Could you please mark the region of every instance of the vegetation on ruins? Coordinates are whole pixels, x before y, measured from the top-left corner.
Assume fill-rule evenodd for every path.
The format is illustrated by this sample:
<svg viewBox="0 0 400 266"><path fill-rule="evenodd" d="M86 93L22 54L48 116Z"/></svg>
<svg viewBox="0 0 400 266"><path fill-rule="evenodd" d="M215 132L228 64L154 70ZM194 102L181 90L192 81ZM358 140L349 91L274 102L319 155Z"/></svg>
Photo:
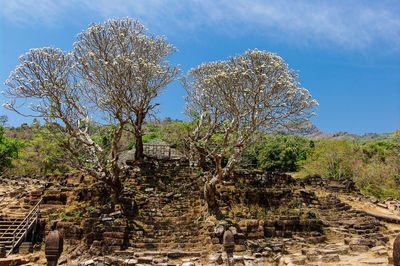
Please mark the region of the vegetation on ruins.
<svg viewBox="0 0 400 266"><path fill-rule="evenodd" d="M239 157L237 167L244 169L256 169L273 171L294 172L296 176L303 176L317 174L329 179L352 178L363 192L382 198L391 197L400 198L400 183L399 172L400 146L399 137L392 134L391 138L385 140L356 142L347 140L315 140L278 133L269 134L258 131L250 143ZM34 122L31 126L24 124L16 128L8 127L4 128L7 139L16 138L22 144L18 149L18 158L10 158L10 164L3 169L6 175L43 175L51 173L62 173L72 170L63 159L67 155L65 150L59 147L48 130L46 124L37 127ZM192 126L189 122L163 120L159 122L146 122L143 127L144 139L159 139L167 142L175 146L182 151L190 146L189 136ZM89 129L91 136L105 151L111 147L112 131L109 126L100 126ZM120 142L121 150L129 149L130 146L135 147L129 132L124 132ZM213 162L207 159L207 165ZM223 164L227 162L225 157Z"/></svg>
<svg viewBox="0 0 400 266"><path fill-rule="evenodd" d="M190 70L187 76L182 79L182 83L187 93L185 111L194 123L191 140L199 153L212 158L215 164L215 171L210 179L206 183L204 189L204 196L210 212L215 212L217 209L215 196L216 192L216 184L224 178L229 177L233 171L241 153L251 141L254 133L258 130L270 131L286 125L290 122L309 117L317 104L306 89L300 87L297 74L284 63L283 59L274 54L256 50L248 50L245 54L232 57L225 61L219 61L203 64ZM229 157L225 165L221 164L225 157Z"/></svg>
<svg viewBox="0 0 400 266"><path fill-rule="evenodd" d="M353 143L343 140L342 141L322 140L315 142L315 147L304 161L300 162L302 166L300 173L301 176L312 174L318 174L326 178L332 179L349 178L353 179L361 190L376 197L381 198L393 197L400 198L399 187L400 189L400 144L398 136L385 141L373 141L358 143Z"/></svg>
<svg viewBox="0 0 400 266"><path fill-rule="evenodd" d="M23 115L43 118L56 143L69 152L62 160L76 169L81 170L108 185L117 197L123 189L121 179L121 169L117 162L121 150L120 143L124 130L131 130L136 138L136 160L143 156L142 139L142 125L145 118L155 112L158 104L153 100L161 93L165 86L175 78L179 71L178 67L170 64L166 59L176 50L171 44L167 43L165 38L146 34L146 28L136 20L127 19L111 20L101 24L94 24L77 36L77 40L74 44L74 51L68 53L56 48L48 47L31 50L19 58L20 64L10 75L6 83L7 89L5 93L11 101L4 104L5 107ZM103 147L91 137L90 128L105 121L113 126L109 127L111 139L108 149ZM21 110L28 98L33 101L28 107L30 111Z"/></svg>

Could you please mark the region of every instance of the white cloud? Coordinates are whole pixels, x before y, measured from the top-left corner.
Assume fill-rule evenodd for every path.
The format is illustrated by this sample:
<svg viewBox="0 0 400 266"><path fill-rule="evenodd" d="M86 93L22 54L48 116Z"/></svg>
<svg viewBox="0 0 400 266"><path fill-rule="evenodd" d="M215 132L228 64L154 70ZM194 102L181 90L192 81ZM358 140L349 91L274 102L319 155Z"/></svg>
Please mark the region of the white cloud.
<svg viewBox="0 0 400 266"><path fill-rule="evenodd" d="M400 46L400 3L394 0L382 1L353 0L345 1L292 1L286 0L274 1L252 0L219 0L149 0L143 1L125 0L8 0L2 2L2 18L11 23L25 25L39 24L54 25L61 24L66 18L79 20L82 16L82 10L87 14L98 16L100 20L112 17L128 16L138 18L148 27L159 29L165 32L181 33L203 29L219 31L236 35L255 30L270 38L276 38L292 42L322 42L352 49L364 48L376 42L392 49Z"/></svg>

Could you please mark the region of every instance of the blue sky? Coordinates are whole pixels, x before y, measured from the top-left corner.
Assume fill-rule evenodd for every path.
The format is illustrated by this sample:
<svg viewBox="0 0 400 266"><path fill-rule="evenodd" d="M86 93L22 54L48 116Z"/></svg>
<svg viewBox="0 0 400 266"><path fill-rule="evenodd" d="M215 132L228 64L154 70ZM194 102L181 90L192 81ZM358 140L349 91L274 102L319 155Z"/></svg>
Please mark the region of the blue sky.
<svg viewBox="0 0 400 266"><path fill-rule="evenodd" d="M152 33L165 36L180 50L170 60L181 65L183 73L203 62L218 60L256 48L276 53L283 58L289 67L299 71L301 83L320 104L312 121L324 132L346 131L358 134L390 132L400 128L400 0L372 0L303 1L221 0L143 0L1 0L0 82L4 82L18 63L18 57L32 48L52 46L71 51L76 35L93 23L102 22L110 18L127 17L138 18ZM176 81L168 87L161 99L160 117L186 118L182 115L185 91ZM1 108L0 113L8 116L10 126L32 121ZM5 100L0 94L0 103Z"/></svg>

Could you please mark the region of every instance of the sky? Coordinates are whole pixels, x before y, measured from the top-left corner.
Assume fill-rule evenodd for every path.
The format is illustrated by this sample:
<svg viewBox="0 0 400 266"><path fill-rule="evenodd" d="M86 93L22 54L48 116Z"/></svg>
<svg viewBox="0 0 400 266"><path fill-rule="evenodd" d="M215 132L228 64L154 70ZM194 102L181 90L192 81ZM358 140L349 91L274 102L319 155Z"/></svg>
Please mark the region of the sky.
<svg viewBox="0 0 400 266"><path fill-rule="evenodd" d="M392 132L400 128L400 0L317 0L313 1L297 0L264 1L260 0L128 0L1 0L0 17L0 88L4 90L4 82L19 63L18 57L33 48L52 46L67 51L71 50L77 34L85 30L93 23L101 23L110 18L130 17L139 20L152 34L163 35L179 50L169 60L180 66L184 75L189 69L205 62L225 59L255 48L275 53L284 59L290 68L298 71L301 83L320 104L312 121L323 133L345 131L357 134ZM168 86L166 92L158 99L161 103L159 116L185 120L183 113L185 91L177 81ZM30 123L31 119L25 118L0 107L0 115L8 115L8 126L17 126L24 122ZM0 94L0 104L6 99Z"/></svg>

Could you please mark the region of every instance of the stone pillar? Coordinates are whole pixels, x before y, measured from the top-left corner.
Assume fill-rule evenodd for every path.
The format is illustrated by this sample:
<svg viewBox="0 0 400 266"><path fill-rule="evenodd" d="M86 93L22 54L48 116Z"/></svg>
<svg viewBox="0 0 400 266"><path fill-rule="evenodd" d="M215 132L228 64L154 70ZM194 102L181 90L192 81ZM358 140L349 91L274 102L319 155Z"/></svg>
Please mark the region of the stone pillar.
<svg viewBox="0 0 400 266"><path fill-rule="evenodd" d="M233 254L235 244L234 240L234 236L232 232L230 230L226 230L224 233L223 238L223 245L227 255L227 264L228 266L232 266L234 265Z"/></svg>
<svg viewBox="0 0 400 266"><path fill-rule="evenodd" d="M394 266L400 266L400 233L395 239L393 245L393 260Z"/></svg>
<svg viewBox="0 0 400 266"><path fill-rule="evenodd" d="M54 230L56 231L51 231L48 235L45 242L45 254L47 261L47 266L56 266L59 258L63 250L63 239L59 232L60 231Z"/></svg>

